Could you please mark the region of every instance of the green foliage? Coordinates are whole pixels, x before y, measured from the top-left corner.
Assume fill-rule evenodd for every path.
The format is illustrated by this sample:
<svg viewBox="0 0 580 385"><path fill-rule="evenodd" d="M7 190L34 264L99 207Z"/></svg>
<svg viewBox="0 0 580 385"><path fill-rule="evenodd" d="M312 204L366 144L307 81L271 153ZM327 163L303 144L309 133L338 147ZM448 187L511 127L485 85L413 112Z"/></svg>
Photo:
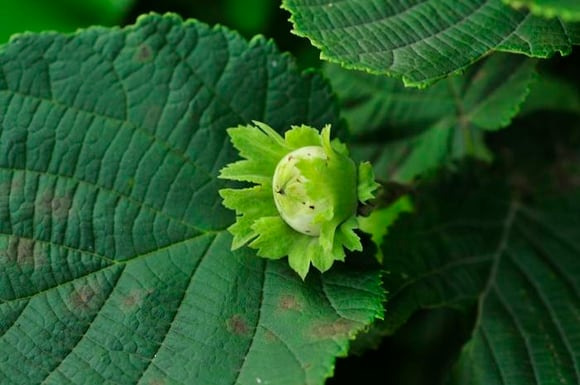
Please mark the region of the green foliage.
<svg viewBox="0 0 580 385"><path fill-rule="evenodd" d="M231 237L225 229L234 222L233 214L220 205L218 171L238 156L229 144L226 128L260 118L281 132L297 122L319 126L337 121L337 110L327 85L317 74L300 74L287 55L281 55L272 43L258 37L250 42L221 27L211 28L198 22L182 22L178 17L153 15L141 18L137 25L122 29L91 28L71 36L50 33L21 35L0 49L0 317L0 384L134 384L138 383L193 384L320 384L332 371L335 356L345 354L349 339L382 312L378 269L363 267L338 268L322 276L313 273L304 283L284 263L259 259L249 248L230 252Z"/></svg>
<svg viewBox="0 0 580 385"><path fill-rule="evenodd" d="M493 255L483 291L479 294L480 314L471 340L464 349L459 365L459 384L523 384L578 383L580 379L580 339L578 332L580 301L580 265L577 260L580 247L580 223L576 214L580 209L578 191L568 193L543 198L533 207L526 207L514 199L505 215L499 244Z"/></svg>
<svg viewBox="0 0 580 385"><path fill-rule="evenodd" d="M580 42L580 3L574 0L282 0L298 34L309 38L328 61L322 71L300 71L292 58L262 36L248 40L225 28L151 13L129 27L94 27L68 35L55 32L26 33L25 29L72 32L79 26L120 24L151 8L192 12L188 17L229 25L245 34L263 33L300 56L305 46L289 38L288 14L265 0L223 0L197 5L187 0L102 0L20 1L0 5L0 39L19 31L0 52L0 384L340 385L353 383L401 385L550 385L580 383L580 217L580 55L571 49ZM283 180L294 194L274 196L276 181ZM303 194L316 205L312 213L292 199ZM312 158L303 146L317 147ZM299 177L314 182L301 187Z"/></svg>
<svg viewBox="0 0 580 385"><path fill-rule="evenodd" d="M483 140L485 131L494 131L507 126L519 110L520 105L526 97L535 75L535 61L524 57L506 54L495 54L467 71L464 75L450 77L425 90L404 88L397 80L342 69L336 65L326 66L326 73L336 90L343 106L342 112L350 127L357 143L353 148L353 154L356 158L372 160L376 175L380 179L406 183L425 173L450 162L466 157L489 161L492 157ZM365 126L358 122L369 122Z"/></svg>
<svg viewBox="0 0 580 385"><path fill-rule="evenodd" d="M429 191L429 195L417 204L415 217L407 219L390 231L384 243L385 263L390 272L385 277L385 286L390 292L388 307L389 316L382 325L384 333L392 333L418 309L441 307L451 307L466 311L478 300L480 306L479 316L471 341L464 349L458 369L457 384L528 384L575 383L579 380L580 344L577 333L578 325L580 266L577 262L580 234L580 225L576 214L580 209L577 189L563 192L538 193L532 203L523 202L518 194L512 193L495 180L482 182L482 178L461 181L454 179Z"/></svg>
<svg viewBox="0 0 580 385"><path fill-rule="evenodd" d="M407 86L426 86L437 80L461 70L493 51L504 51L544 58L549 57L558 52L562 55L570 54L573 44L580 44L580 28L578 24L573 24L556 19L549 20L530 15L526 11L513 9L499 0L468 0L459 3L455 0L442 0L377 2L373 0L283 0L284 7L291 12L295 33L309 38L314 45L322 50L321 57L346 67L401 78Z"/></svg>
<svg viewBox="0 0 580 385"><path fill-rule="evenodd" d="M568 21L580 21L580 3L576 0L502 0L506 3L516 8L525 7L530 9L532 13L549 18L552 17L558 17Z"/></svg>

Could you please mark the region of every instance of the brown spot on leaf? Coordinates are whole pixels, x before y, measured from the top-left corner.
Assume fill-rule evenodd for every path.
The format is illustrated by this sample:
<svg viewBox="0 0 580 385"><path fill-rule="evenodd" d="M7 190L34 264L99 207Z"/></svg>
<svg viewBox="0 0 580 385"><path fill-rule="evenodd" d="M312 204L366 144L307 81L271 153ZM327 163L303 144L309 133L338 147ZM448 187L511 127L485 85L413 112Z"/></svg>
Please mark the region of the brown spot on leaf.
<svg viewBox="0 0 580 385"><path fill-rule="evenodd" d="M50 215L56 219L63 219L67 218L70 209L72 205L72 197L68 195L55 195L53 191L47 191L39 197L36 204L37 210L40 214L46 215Z"/></svg>
<svg viewBox="0 0 580 385"><path fill-rule="evenodd" d="M148 296L156 291L153 289L133 289L126 295L121 298L120 307L123 312L127 313L131 313L142 307L146 300Z"/></svg>
<svg viewBox="0 0 580 385"><path fill-rule="evenodd" d="M143 44L138 47L136 54L136 59L137 61L142 63L149 62L153 59L153 51L149 45L147 44Z"/></svg>
<svg viewBox="0 0 580 385"><path fill-rule="evenodd" d="M279 307L284 310L300 310L302 307L295 296L291 295L283 295L279 300Z"/></svg>
<svg viewBox="0 0 580 385"><path fill-rule="evenodd" d="M131 293L123 298L123 304L125 308L130 307L132 307L141 302L142 298L141 297L138 293Z"/></svg>
<svg viewBox="0 0 580 385"><path fill-rule="evenodd" d="M266 330L264 334L266 342L273 343L279 342L277 341L279 340L278 338L274 333L269 330Z"/></svg>
<svg viewBox="0 0 580 385"><path fill-rule="evenodd" d="M8 197L10 194L10 183L6 182L2 183L0 183L0 198L4 197Z"/></svg>
<svg viewBox="0 0 580 385"><path fill-rule="evenodd" d="M123 311L128 312L132 312L137 309L141 307L147 296L151 294L154 290L137 289L133 289L126 295L122 297L121 306Z"/></svg>
<svg viewBox="0 0 580 385"><path fill-rule="evenodd" d="M311 330L312 337L323 339L348 336L348 334L358 325L353 321L344 319L340 319L332 322L318 323L313 326Z"/></svg>
<svg viewBox="0 0 580 385"><path fill-rule="evenodd" d="M6 245L2 248L0 248L0 261L17 264L22 267L29 267L38 268L46 265L49 263L47 253L48 255L48 246L31 239L16 237L10 237Z"/></svg>
<svg viewBox="0 0 580 385"><path fill-rule="evenodd" d="M6 261L17 264L21 266L33 266L35 259L35 241L30 239L15 237L11 237L9 241L6 249L0 251L0 256L4 257Z"/></svg>
<svg viewBox="0 0 580 385"><path fill-rule="evenodd" d="M24 187L24 176L20 176L22 177L14 177L11 184L11 188L13 192L18 191L22 191Z"/></svg>
<svg viewBox="0 0 580 385"><path fill-rule="evenodd" d="M166 383L164 379L160 378L155 378L157 379L151 379L153 380L149 381L148 385L166 385Z"/></svg>
<svg viewBox="0 0 580 385"><path fill-rule="evenodd" d="M0 184L0 196L5 196L14 195L17 193L22 193L23 188L24 186L23 177L14 176L11 181L7 181Z"/></svg>
<svg viewBox="0 0 580 385"><path fill-rule="evenodd" d="M87 310L95 307L97 301L98 295L97 291L88 285L78 288L70 294L70 302L73 308L81 310Z"/></svg>
<svg viewBox="0 0 580 385"><path fill-rule="evenodd" d="M246 321L241 314L234 314L231 318L227 320L227 326L229 331L234 334L239 335L247 335L249 332L249 328Z"/></svg>
<svg viewBox="0 0 580 385"><path fill-rule="evenodd" d="M22 265L23 264L32 264L34 261L34 253L35 243L33 240L20 238L18 242L18 245L16 249L16 254L17 262Z"/></svg>
<svg viewBox="0 0 580 385"><path fill-rule="evenodd" d="M49 259L48 255L49 253L49 249L47 245L36 243L33 252L34 264L35 268L41 268L41 267L49 265Z"/></svg>

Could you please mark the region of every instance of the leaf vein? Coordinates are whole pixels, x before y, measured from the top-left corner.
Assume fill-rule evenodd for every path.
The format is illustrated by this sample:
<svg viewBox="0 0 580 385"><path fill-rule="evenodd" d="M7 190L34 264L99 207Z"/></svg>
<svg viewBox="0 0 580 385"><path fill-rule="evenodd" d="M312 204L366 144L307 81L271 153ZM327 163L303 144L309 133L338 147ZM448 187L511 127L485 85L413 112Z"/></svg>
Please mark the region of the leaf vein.
<svg viewBox="0 0 580 385"><path fill-rule="evenodd" d="M549 317L558 332L558 335L561 341L566 348L572 362L574 368L574 372L578 383L580 384L580 371L573 351L570 342L565 334L561 323L549 301L545 296L544 292L529 275L527 271L511 253L507 253L514 265L522 274L530 286L533 288L543 305L548 311Z"/></svg>
<svg viewBox="0 0 580 385"><path fill-rule="evenodd" d="M156 356L160 349L163 345L175 320L176 320L180 308L186 295L187 290L189 287L199 267L209 252L218 237L215 235L213 239L209 242L196 264L192 267L191 272L188 278L188 283L185 287L177 305L174 313L164 333L164 338L157 346L155 350L152 354L147 365L143 369L140 374L135 381L136 385L140 382L148 369L150 365L154 364L153 362Z"/></svg>
<svg viewBox="0 0 580 385"><path fill-rule="evenodd" d="M258 310L258 316L256 320L256 324L252 333L251 341L248 345L247 349L243 355L243 359L240 368L237 373L235 379L233 383L234 385L238 384L239 378L247 362L247 359L256 339L257 330L261 323L261 318L262 318L264 298L266 282L267 282L267 271L269 264L266 260L263 265L262 274L262 282Z"/></svg>
<svg viewBox="0 0 580 385"><path fill-rule="evenodd" d="M69 349L68 351L54 367L48 370L46 375L43 379L40 384L44 384L49 377L52 372L59 371L59 367L63 364L68 356L74 352L75 348L79 345L86 335L90 329L94 321L97 317L102 309L109 299L114 291L119 280L122 275L124 267L116 274L114 281L111 285L111 289L103 300L99 307L94 313L92 317L88 322L84 331Z"/></svg>
<svg viewBox="0 0 580 385"><path fill-rule="evenodd" d="M532 350L528 336L516 315L511 307L508 302L504 299L500 289L499 289L495 283L492 286L493 291L496 295L499 301L498 301L505 310L518 332L517 334L522 340L526 349L526 352L529 359L529 363L532 368L532 370L536 384L541 384L537 370L537 363L535 357L532 353Z"/></svg>

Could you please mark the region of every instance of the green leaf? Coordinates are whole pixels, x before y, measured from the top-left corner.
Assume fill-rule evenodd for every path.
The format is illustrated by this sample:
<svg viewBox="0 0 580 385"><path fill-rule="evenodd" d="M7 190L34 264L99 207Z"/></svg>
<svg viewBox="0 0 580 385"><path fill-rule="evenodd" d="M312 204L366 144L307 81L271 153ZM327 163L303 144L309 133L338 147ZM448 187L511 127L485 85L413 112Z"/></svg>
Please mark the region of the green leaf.
<svg viewBox="0 0 580 385"><path fill-rule="evenodd" d="M484 132L497 130L508 125L519 110L519 106L524 100L535 77L535 61L521 56L505 54L496 54L474 66L464 75L451 77L423 90L404 88L397 80L342 69L337 66L327 66L326 72L341 100L343 114L349 125L354 136L353 156L358 159L371 159L378 178L406 183L426 172L467 156L489 161L492 157L484 142ZM349 82L351 87L341 87ZM362 126L361 122L371 122Z"/></svg>
<svg viewBox="0 0 580 385"><path fill-rule="evenodd" d="M261 37L247 42L234 32L171 16L150 15L125 29L92 28L68 37L53 33L22 35L0 49L0 352L0 383L5 384L253 384L321 384L332 372L335 356L345 354L350 338L382 313L382 293L377 270L341 266L322 276L312 273L304 283L281 261L265 261L246 248L230 252L231 238L225 228L234 222L233 213L222 206L218 190L225 184L217 178L218 170L237 158L225 130L258 118L281 132L292 124L305 123L318 126L339 121L328 85L316 73L299 74L293 61Z"/></svg>
<svg viewBox="0 0 580 385"><path fill-rule="evenodd" d="M534 204L524 204L497 185L475 181L466 183L455 180L429 192L431 196L416 204L416 217L402 222L402 226L394 226L385 240L385 264L390 272L385 277L385 287L390 292L384 331L392 334L412 313L421 308L451 307L465 310L479 300L480 308L479 317L472 339L462 354L458 384L528 384L579 383L580 339L577 332L580 306L580 265L578 261L580 250L580 228L577 213L580 208L580 191L539 195Z"/></svg>
<svg viewBox="0 0 580 385"><path fill-rule="evenodd" d="M513 9L499 0L467 0L459 3L455 0L424 0L379 2L372 0L283 0L283 7L290 11L295 33L309 38L314 45L322 50L322 58L349 68L402 78L406 85L422 87L463 69L493 51L505 51L543 58L549 57L558 52L562 55L570 54L573 44L580 44L580 26L555 19L549 20L530 15L526 11Z"/></svg>
<svg viewBox="0 0 580 385"><path fill-rule="evenodd" d="M554 17L558 17L568 21L580 21L580 3L576 0L502 0L506 3L516 8L527 8L534 14L541 16L550 18Z"/></svg>

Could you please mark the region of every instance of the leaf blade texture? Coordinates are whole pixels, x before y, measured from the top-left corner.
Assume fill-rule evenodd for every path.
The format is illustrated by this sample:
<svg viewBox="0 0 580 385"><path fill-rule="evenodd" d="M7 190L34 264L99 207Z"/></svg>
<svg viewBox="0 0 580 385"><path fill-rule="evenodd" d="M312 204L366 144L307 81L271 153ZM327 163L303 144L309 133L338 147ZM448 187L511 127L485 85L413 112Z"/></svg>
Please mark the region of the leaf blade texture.
<svg viewBox="0 0 580 385"><path fill-rule="evenodd" d="M350 69L354 69L401 78L406 86L423 87L449 75L463 70L492 51L505 51L535 57L546 58L558 53L565 55L571 53L572 45L580 43L580 35L577 24L562 22L558 19L547 19L530 15L524 10L516 10L498 0L474 0L458 2L451 0L402 0L386 2L351 0L343 1L323 0L285 0L282 5L290 12L295 34L309 38L321 51L322 58Z"/></svg>
<svg viewBox="0 0 580 385"><path fill-rule="evenodd" d="M468 194L462 189L455 190L446 184L430 192L447 194L447 202L435 205L417 203L416 212L422 213L421 224L393 228L384 242L385 262L391 273L385 276L385 286L391 293L382 333L391 334L418 309L448 307L467 312L479 303L478 318L471 339L462 351L453 384L551 384L555 380L564 383L575 383L579 380L580 346L577 331L580 276L578 269L578 222L573 214L578 206L578 190L539 193L533 204L521 202L501 186L471 180L462 187L472 186Z"/></svg>

